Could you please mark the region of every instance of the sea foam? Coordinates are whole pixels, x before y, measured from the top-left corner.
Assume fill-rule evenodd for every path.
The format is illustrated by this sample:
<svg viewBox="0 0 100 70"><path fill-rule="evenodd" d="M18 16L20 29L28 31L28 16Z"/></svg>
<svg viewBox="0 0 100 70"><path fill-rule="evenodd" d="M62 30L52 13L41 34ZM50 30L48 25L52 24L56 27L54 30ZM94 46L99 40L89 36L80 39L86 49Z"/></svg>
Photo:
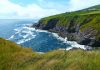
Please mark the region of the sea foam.
<svg viewBox="0 0 100 70"><path fill-rule="evenodd" d="M46 33L50 33L51 34L57 39L61 41L62 41L62 43L68 44L71 46L69 47L66 46L66 50L70 50L74 48L78 48L86 50L88 46L86 47L85 45L81 45L74 41L68 41L66 36L65 38L64 38L60 36L56 33L50 32L46 30L42 30L33 28L28 26L23 26L25 27L21 27L13 30L16 31L14 32L16 33L9 38L11 40L16 40L17 37L15 36L19 36L18 37L17 41L14 41L18 43L16 44L21 44L26 42L30 40L35 38L36 37L36 33L42 32ZM21 34L25 33L24 34L24 35ZM62 50L64 50L63 48ZM19 40L19 38L20 38L20 39ZM61 49L60 48L60 50L61 50Z"/></svg>
<svg viewBox="0 0 100 70"><path fill-rule="evenodd" d="M22 26L24 27L20 27L15 29L14 28L15 34L10 37L9 40L15 41L17 44L21 44L30 40L34 38L35 38L36 34L32 31L36 31L35 28L31 28L27 26Z"/></svg>
<svg viewBox="0 0 100 70"><path fill-rule="evenodd" d="M56 33L53 33L51 34L59 40L64 42L63 43L71 45L71 47L67 47L66 50L70 50L74 48L79 48L84 50L91 49L91 47L90 46L82 45L79 44L75 41L69 41L68 42L67 37L63 38ZM60 48L60 50L61 50L61 49ZM64 49L63 48L63 50L64 50Z"/></svg>
<svg viewBox="0 0 100 70"><path fill-rule="evenodd" d="M81 45L74 41L68 41L66 36L65 38L64 38L58 35L57 33L49 32L45 30L41 30L37 29L36 31L41 32L51 33L55 38L63 42L63 43L71 45L71 47L66 47L66 50L70 50L74 48L79 48L85 50L86 50L90 47L89 46L83 45Z"/></svg>

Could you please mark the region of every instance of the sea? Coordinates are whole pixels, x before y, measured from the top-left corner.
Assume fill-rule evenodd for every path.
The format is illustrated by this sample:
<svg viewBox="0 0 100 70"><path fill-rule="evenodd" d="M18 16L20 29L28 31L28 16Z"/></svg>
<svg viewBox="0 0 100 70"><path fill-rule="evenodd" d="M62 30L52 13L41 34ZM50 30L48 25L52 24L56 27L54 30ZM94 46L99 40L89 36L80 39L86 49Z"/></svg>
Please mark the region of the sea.
<svg viewBox="0 0 100 70"><path fill-rule="evenodd" d="M38 52L46 52L59 49L63 49L67 48L71 49L69 48L76 46L76 47L80 47L84 49L84 46L81 46L76 43L77 42L73 42L67 41L65 43L65 39L59 36L58 35L58 34L50 32L43 30L36 29L32 27L29 27L32 25L37 22L38 22L38 20L30 19L0 19L0 37L2 38L6 38L4 39L10 40L17 43L17 44L22 46L23 47L32 48L33 51Z"/></svg>

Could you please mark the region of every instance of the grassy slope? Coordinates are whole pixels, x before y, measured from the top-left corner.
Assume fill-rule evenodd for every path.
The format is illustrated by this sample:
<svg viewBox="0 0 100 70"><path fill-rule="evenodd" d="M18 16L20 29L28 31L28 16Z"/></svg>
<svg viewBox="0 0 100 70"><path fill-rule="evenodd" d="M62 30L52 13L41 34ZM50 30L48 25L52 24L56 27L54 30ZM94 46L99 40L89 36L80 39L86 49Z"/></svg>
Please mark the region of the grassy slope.
<svg viewBox="0 0 100 70"><path fill-rule="evenodd" d="M0 70L100 70L100 52L98 51L91 51L75 50L68 51L64 52L66 51L57 50L43 54L38 54L34 52L32 52L32 50L27 48L23 48L19 46L12 42L8 41L5 40L0 38Z"/></svg>
<svg viewBox="0 0 100 70"><path fill-rule="evenodd" d="M83 26L80 27L80 31L85 32L87 29L89 27L94 30L99 31L100 31L100 10L93 10L91 11L83 11L69 12L57 15L46 17L47 18L42 18L39 22L43 24L48 24L49 20L54 19L58 19L59 20L56 25L56 26L60 26L62 27L65 26L63 27L70 25L68 24L72 22L70 21L74 21L74 24L78 24ZM97 34L96 37L99 38L100 38L100 34Z"/></svg>
<svg viewBox="0 0 100 70"><path fill-rule="evenodd" d="M84 21L84 20L90 18L88 17L92 17L97 16L99 20L100 18L99 19L100 15L100 10L97 10L93 11L83 11L69 12L57 15L46 17L41 19L40 22L44 23L42 24L47 24L50 19L59 19L59 22L57 22L58 25L62 25L63 27L64 23L66 26L70 21L71 20L75 17L77 18L78 16L80 18L81 16L81 19L77 19L80 21L77 23L80 23ZM82 19L83 19L83 20L82 21Z"/></svg>
<svg viewBox="0 0 100 70"><path fill-rule="evenodd" d="M30 59L33 58L34 52L33 54L31 49L22 48L14 43L10 41L6 41L6 40L0 38L0 70L14 70L19 67L21 66L28 61L32 60Z"/></svg>
<svg viewBox="0 0 100 70"><path fill-rule="evenodd" d="M96 5L89 8L85 9L82 10L100 10L100 5Z"/></svg>

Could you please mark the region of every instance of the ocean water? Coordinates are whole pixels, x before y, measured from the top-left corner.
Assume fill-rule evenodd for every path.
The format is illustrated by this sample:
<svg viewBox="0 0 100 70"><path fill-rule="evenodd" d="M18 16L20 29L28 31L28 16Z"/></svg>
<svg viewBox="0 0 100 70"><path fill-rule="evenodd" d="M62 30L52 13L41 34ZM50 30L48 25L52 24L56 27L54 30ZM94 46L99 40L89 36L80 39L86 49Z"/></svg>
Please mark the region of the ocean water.
<svg viewBox="0 0 100 70"><path fill-rule="evenodd" d="M28 27L31 25L36 21L34 20L16 20L18 19L14 20L3 19L1 20L0 21L0 37L16 42L18 44L22 45L24 47L28 47L33 49L33 51L40 52L46 52L57 49L61 48L70 47L70 44L65 44L60 38L59 40L57 36L56 35L56 34L48 32L49 31L37 30L34 28Z"/></svg>
<svg viewBox="0 0 100 70"><path fill-rule="evenodd" d="M59 34L49 32L44 30L34 29L36 28L28 27L30 26L36 22L38 21L36 20L24 20L12 19L14 20L8 19L1 19L0 22L0 37L4 38L8 40L10 40L17 43L18 44L23 46L21 47L25 47L32 48L33 51L38 52L46 52L58 49L62 49L61 50L66 48L66 50L69 50L73 48L73 47L78 48L84 49L84 50L86 49L84 45L80 45L78 44L74 41L67 41L67 36L65 39L59 36L57 35Z"/></svg>

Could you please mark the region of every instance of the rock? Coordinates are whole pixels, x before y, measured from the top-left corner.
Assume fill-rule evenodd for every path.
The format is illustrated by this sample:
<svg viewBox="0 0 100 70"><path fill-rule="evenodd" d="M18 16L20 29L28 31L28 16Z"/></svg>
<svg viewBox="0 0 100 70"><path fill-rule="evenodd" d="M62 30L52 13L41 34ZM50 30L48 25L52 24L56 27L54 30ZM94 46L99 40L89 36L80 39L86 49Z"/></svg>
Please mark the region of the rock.
<svg viewBox="0 0 100 70"><path fill-rule="evenodd" d="M34 25L35 28L46 30L57 33L61 36L65 38L66 37L67 37L69 41L75 41L80 44L82 45L86 45L94 47L100 47L100 20L99 22L100 18L99 20L100 15L99 14L95 14L79 15L81 13L77 13L79 14L77 15L72 16L72 13L69 17L69 14L66 18L65 16L66 16L65 12L61 17L61 13L59 18L57 14L57 18L56 16L44 18L39 21L37 25ZM86 14L86 12L84 13Z"/></svg>

